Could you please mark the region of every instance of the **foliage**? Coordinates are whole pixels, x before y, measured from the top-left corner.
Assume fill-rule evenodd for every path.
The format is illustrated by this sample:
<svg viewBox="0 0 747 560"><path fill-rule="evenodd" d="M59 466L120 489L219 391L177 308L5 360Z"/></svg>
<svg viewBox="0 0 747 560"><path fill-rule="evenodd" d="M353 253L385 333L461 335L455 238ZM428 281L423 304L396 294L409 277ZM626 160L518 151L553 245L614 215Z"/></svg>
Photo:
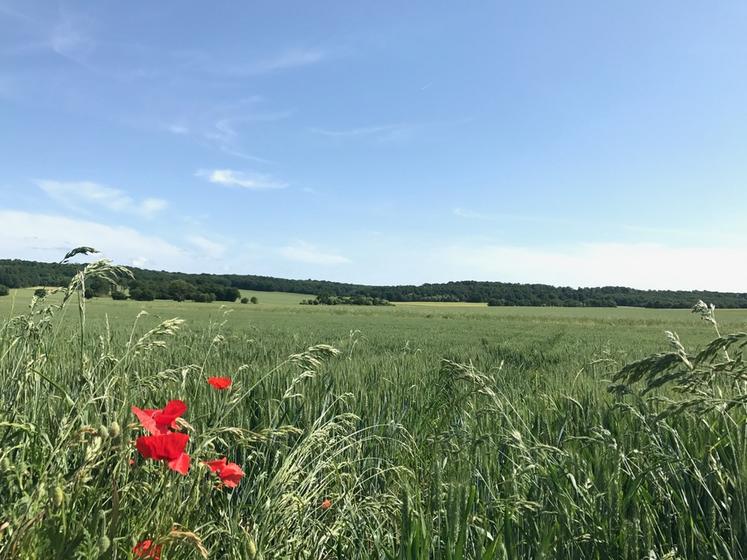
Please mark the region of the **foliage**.
<svg viewBox="0 0 747 560"><path fill-rule="evenodd" d="M370 286L314 280L293 280L251 275L190 274L134 269L137 280L125 282L130 289L137 288L152 293L156 299L174 299L175 293L170 290L171 283L178 280L177 298L190 299L192 294L213 293L218 301L234 301L240 297L239 290L251 290L269 292L289 292L344 297L362 296L395 302L480 302L498 306L608 307L689 308L695 300L709 301L721 308L747 308L747 293L729 293L702 291L639 290L613 286L594 288L555 287L540 284L464 281L435 284L388 286ZM13 288L35 286L64 286L68 278L79 269L81 265L11 260L0 260L0 283Z"/></svg>
<svg viewBox="0 0 747 560"><path fill-rule="evenodd" d="M5 296L9 295L9 289L7 286L0 284L0 296Z"/></svg>
<svg viewBox="0 0 747 560"><path fill-rule="evenodd" d="M353 296L343 296L321 295L313 299L309 299L299 302L304 305L346 305L381 306L392 305L388 301L375 297L359 295Z"/></svg>

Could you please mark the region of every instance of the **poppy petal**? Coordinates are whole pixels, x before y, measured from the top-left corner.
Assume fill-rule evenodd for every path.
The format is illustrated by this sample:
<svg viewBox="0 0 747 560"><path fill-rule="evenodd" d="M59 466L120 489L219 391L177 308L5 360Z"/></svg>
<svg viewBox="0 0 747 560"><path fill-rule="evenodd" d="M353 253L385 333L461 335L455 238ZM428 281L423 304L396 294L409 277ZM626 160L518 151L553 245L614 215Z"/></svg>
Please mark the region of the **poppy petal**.
<svg viewBox="0 0 747 560"><path fill-rule="evenodd" d="M166 460L170 461L178 458L184 451L189 439L189 434L174 432L169 432L165 434L159 434L147 436L140 436L136 441L136 448L144 458L150 458L156 460Z"/></svg>
<svg viewBox="0 0 747 560"><path fill-rule="evenodd" d="M138 419L145 430L152 434L159 433L159 430L156 422L153 416L153 411L139 409L138 407L132 406L131 410L135 415Z"/></svg>
<svg viewBox="0 0 747 560"><path fill-rule="evenodd" d="M154 419L159 427L167 427L172 426L177 418L183 415L187 408L186 404L180 400L172 400L167 403L165 407L154 415Z"/></svg>
<svg viewBox="0 0 747 560"><path fill-rule="evenodd" d="M218 460L209 461L205 461L204 464L208 466L212 472L220 473L226 465L227 463L227 458L223 458Z"/></svg>
<svg viewBox="0 0 747 560"><path fill-rule="evenodd" d="M190 462L190 456L185 453L181 453L177 458L168 462L169 468L183 475L187 475L189 470Z"/></svg>
<svg viewBox="0 0 747 560"><path fill-rule="evenodd" d="M231 488L235 488L238 484L245 474L238 464L234 463L228 463L219 474L220 477L225 486Z"/></svg>
<svg viewBox="0 0 747 560"><path fill-rule="evenodd" d="M209 377L208 382L211 386L218 390L222 390L226 389L230 387L232 383L231 377Z"/></svg>

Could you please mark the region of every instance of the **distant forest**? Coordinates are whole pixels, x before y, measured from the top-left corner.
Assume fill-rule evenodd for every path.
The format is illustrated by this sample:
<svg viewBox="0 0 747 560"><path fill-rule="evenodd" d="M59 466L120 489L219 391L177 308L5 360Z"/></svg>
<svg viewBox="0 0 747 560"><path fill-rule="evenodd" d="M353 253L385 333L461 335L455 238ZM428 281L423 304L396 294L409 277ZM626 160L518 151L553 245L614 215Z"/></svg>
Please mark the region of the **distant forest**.
<svg viewBox="0 0 747 560"><path fill-rule="evenodd" d="M493 306L530 306L605 307L628 306L659 308L689 308L699 299L723 308L747 308L747 293L730 293L703 291L682 291L640 290L622 287L579 288L557 287L540 284L525 284L494 282L460 281L436 284L385 286L371 286L315 280L295 280L253 275L191 274L131 268L135 277L113 293L105 283L91 283L89 297L131 298L141 300L166 299L204 301L234 301L240 297L239 290L290 292L320 296L321 301L339 301L330 298L344 298L345 303L370 302L481 302ZM0 260L0 296L3 292L2 286L13 288L40 286L65 286L82 265L47 263L18 260Z"/></svg>

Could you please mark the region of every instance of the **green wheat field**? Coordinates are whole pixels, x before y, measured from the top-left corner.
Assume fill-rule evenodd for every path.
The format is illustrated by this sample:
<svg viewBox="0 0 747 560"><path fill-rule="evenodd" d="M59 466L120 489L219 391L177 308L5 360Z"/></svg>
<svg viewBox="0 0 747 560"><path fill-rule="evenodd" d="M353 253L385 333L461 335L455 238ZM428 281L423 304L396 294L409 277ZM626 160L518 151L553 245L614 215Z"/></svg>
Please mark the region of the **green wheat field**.
<svg viewBox="0 0 747 560"><path fill-rule="evenodd" d="M259 305L83 300L75 280L69 290L37 300L29 288L0 299L0 557L9 559L132 558L494 559L583 558L605 559L744 558L747 553L747 377L741 355L747 332L747 310L718 310L699 314L682 310L485 307L480 305L425 304L372 307L297 305L306 295L258 292ZM185 476L138 455L134 441L144 433L130 407L161 408L172 398L187 403L179 428L189 436L190 471ZM239 464L246 475L234 489L221 486L203 462L222 457ZM210 376L232 377L231 389L218 392L205 381ZM150 539L149 550L137 546Z"/></svg>

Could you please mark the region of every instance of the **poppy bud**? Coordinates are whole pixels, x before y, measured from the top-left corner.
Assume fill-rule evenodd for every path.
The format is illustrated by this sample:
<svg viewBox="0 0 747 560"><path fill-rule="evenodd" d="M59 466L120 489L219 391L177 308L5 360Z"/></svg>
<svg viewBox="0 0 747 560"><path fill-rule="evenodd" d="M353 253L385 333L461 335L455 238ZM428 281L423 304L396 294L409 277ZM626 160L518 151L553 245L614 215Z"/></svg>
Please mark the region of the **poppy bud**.
<svg viewBox="0 0 747 560"><path fill-rule="evenodd" d="M109 436L113 439L117 438L120 435L121 431L120 425L117 423L119 422L113 421L109 427Z"/></svg>
<svg viewBox="0 0 747 560"><path fill-rule="evenodd" d="M3 457L2 461L0 464L0 468L1 466L2 470L7 471L11 469L11 465L10 461L7 457Z"/></svg>
<svg viewBox="0 0 747 560"><path fill-rule="evenodd" d="M255 560L257 553L257 549L254 539L248 536L247 549L247 558L250 560Z"/></svg>
<svg viewBox="0 0 747 560"><path fill-rule="evenodd" d="M106 439L109 435L109 431L107 427L103 425L100 425L97 432L99 437L103 438L101 439Z"/></svg>
<svg viewBox="0 0 747 560"><path fill-rule="evenodd" d="M105 535L101 535L98 541L98 545L99 553L103 553L109 549L111 542L110 544L110 539Z"/></svg>
<svg viewBox="0 0 747 560"><path fill-rule="evenodd" d="M106 520L106 515L105 511L101 510L99 510L96 515L97 521L101 524L103 524Z"/></svg>
<svg viewBox="0 0 747 560"><path fill-rule="evenodd" d="M53 503L57 508L61 507L64 501L64 492L61 486L56 486L53 491L52 499Z"/></svg>

